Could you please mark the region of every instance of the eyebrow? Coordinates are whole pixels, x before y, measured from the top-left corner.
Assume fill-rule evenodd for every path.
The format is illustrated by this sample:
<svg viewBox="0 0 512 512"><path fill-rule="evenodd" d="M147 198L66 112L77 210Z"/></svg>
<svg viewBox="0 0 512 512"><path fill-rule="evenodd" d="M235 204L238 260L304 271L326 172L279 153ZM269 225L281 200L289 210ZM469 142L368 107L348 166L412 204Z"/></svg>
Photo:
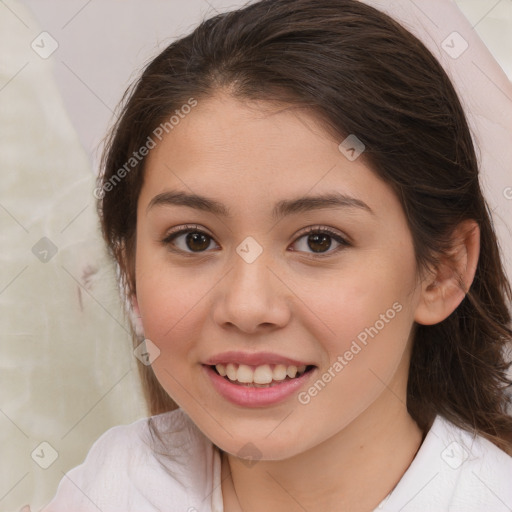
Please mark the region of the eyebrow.
<svg viewBox="0 0 512 512"><path fill-rule="evenodd" d="M286 216L298 213L321 209L334 208L342 208L359 209L364 210L373 215L376 215L371 208L364 202L356 198L340 193L328 193L312 196L305 196L294 199L283 200L278 202L274 207L272 213L272 219L278 220ZM166 206L175 205L188 207L211 213L228 218L233 218L229 208L220 202L204 196L180 191L166 191L153 197L146 208L146 214L152 208L156 206Z"/></svg>

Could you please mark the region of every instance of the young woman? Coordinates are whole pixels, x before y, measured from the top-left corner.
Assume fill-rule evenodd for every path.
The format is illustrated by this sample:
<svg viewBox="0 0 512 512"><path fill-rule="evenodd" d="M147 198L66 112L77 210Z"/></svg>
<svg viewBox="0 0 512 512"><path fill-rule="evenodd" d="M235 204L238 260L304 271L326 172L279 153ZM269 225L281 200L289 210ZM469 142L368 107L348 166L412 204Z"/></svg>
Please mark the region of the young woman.
<svg viewBox="0 0 512 512"><path fill-rule="evenodd" d="M149 64L128 95L107 147L96 195L105 240L120 267L122 283L139 319L133 341L152 418L110 429L94 444L83 464L67 473L45 512L76 511L350 511L503 511L512 509L512 419L507 413L508 403L505 348L512 338L508 305L512 295L503 269L493 225L479 183L479 169L466 118L454 88L440 64L419 40L382 12L354 0L264 0L204 21L192 34L174 42Z"/></svg>

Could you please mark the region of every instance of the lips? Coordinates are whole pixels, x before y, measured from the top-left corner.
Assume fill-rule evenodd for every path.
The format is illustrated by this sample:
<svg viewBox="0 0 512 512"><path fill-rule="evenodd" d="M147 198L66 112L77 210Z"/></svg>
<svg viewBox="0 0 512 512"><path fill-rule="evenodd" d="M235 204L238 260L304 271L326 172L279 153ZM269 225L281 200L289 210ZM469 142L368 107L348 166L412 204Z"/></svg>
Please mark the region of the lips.
<svg viewBox="0 0 512 512"><path fill-rule="evenodd" d="M238 351L228 351L212 357L203 363L204 365L214 366L218 364L222 364L226 366L230 363L238 365L245 365L255 367L265 365L275 365L294 366L298 367L314 365L310 362L306 361L302 361L277 354L269 352L250 353Z"/></svg>
<svg viewBox="0 0 512 512"><path fill-rule="evenodd" d="M290 398L301 389L314 379L318 372L318 368L313 366L308 369L301 375L294 378L286 377L283 381L266 384L258 384L254 383L248 384L230 381L228 377L223 377L216 371L214 366L203 364L202 368L207 378L219 395L233 404L237 406L246 407L267 407L279 404Z"/></svg>
<svg viewBox="0 0 512 512"><path fill-rule="evenodd" d="M248 384L265 385L280 382L287 378L292 379L303 374L308 369L312 369L312 366L303 366L299 367L295 366L273 365L266 364L254 367L246 365L237 365L233 363L228 363L227 365L219 364L212 366L219 375L227 378L233 382Z"/></svg>

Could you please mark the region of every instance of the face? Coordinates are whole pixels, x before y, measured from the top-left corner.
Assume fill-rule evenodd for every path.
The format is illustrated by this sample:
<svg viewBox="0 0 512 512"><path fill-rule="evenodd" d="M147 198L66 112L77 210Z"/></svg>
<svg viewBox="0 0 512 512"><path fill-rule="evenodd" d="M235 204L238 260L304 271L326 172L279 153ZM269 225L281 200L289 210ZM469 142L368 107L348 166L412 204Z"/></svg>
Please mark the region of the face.
<svg viewBox="0 0 512 512"><path fill-rule="evenodd" d="M267 103L243 103L221 93L201 102L150 152L137 209L137 237L135 261L136 297L146 337L161 351L151 365L160 383L207 437L226 452L237 454L251 443L263 459L281 460L308 450L336 435L366 413L386 410L386 400L397 400L387 389L405 390L411 329L419 292L412 240L400 203L390 188L363 163L363 156L350 161L327 134L311 115L296 109L271 110ZM281 382L271 387L244 386L216 373L208 363L247 362L253 378ZM245 380L247 368L230 367L237 379ZM302 376L293 378L293 362L308 369ZM202 196L203 200L186 199L188 195ZM291 372L283 382L283 372Z"/></svg>

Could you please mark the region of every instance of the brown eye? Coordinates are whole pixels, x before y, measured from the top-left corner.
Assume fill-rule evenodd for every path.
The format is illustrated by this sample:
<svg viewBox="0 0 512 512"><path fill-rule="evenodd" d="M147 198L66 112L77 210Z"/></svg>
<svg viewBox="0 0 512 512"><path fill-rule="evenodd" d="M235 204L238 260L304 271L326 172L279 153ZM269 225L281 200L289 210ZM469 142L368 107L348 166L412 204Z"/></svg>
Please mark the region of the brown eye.
<svg viewBox="0 0 512 512"><path fill-rule="evenodd" d="M319 234L314 234L308 235L308 247L312 249L315 252L323 252L329 249L331 245L331 237L323 233Z"/></svg>
<svg viewBox="0 0 512 512"><path fill-rule="evenodd" d="M206 251L210 246L213 238L206 233L197 229L186 228L172 233L165 238L162 242L165 245L169 246L170 249L177 252L181 252L190 254L195 253L200 253Z"/></svg>
<svg viewBox="0 0 512 512"><path fill-rule="evenodd" d="M309 253L315 253L321 256L334 254L344 247L350 246L351 244L337 233L326 228L321 228L315 227L313 228L309 228L306 233L299 237L294 243L298 248L293 250ZM333 250L329 251L333 244L333 239L336 245Z"/></svg>
<svg viewBox="0 0 512 512"><path fill-rule="evenodd" d="M196 251L203 251L207 249L210 244L210 237L202 233L196 232L186 234L185 242L186 246L195 252Z"/></svg>

